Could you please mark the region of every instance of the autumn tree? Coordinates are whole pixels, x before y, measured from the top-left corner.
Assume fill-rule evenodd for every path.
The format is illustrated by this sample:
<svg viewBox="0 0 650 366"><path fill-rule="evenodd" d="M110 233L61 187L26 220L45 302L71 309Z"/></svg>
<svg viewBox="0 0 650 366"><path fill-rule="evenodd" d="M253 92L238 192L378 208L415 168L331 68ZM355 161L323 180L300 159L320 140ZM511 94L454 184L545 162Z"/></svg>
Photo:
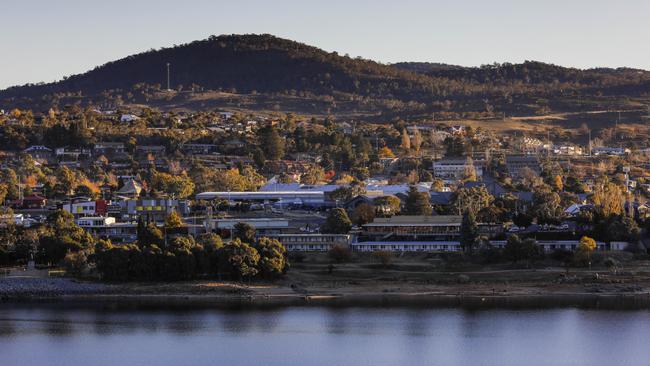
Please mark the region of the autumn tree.
<svg viewBox="0 0 650 366"><path fill-rule="evenodd" d="M591 254L597 247L596 241L592 238L584 236L580 239L576 254L577 258L588 264L589 268L591 268Z"/></svg>
<svg viewBox="0 0 650 366"><path fill-rule="evenodd" d="M409 152L411 148L411 141L408 132L406 128L405 127L402 131L401 136L401 144L400 146L404 152Z"/></svg>
<svg viewBox="0 0 650 366"><path fill-rule="evenodd" d="M373 221L375 217L376 207L367 203L361 203L354 209L352 215L352 219L356 225L361 226Z"/></svg>
<svg viewBox="0 0 650 366"><path fill-rule="evenodd" d="M379 158L395 158L395 154L393 152L389 147L385 146L380 149L379 148L378 154Z"/></svg>
<svg viewBox="0 0 650 366"><path fill-rule="evenodd" d="M619 215L623 213L625 197L621 188L621 187L610 181L607 177L603 177L595 184L592 199L597 209L602 215L603 217L607 218L613 215Z"/></svg>
<svg viewBox="0 0 650 366"><path fill-rule="evenodd" d="M413 136L411 140L411 144L410 144L414 151L417 153L419 152L422 145L422 137L420 132L418 128L416 128L418 127L414 128Z"/></svg>
<svg viewBox="0 0 650 366"><path fill-rule="evenodd" d="M325 171L320 165L314 164L308 168L306 172L301 175L300 179L300 183L312 185L317 184L321 182L325 179Z"/></svg>
<svg viewBox="0 0 650 366"><path fill-rule="evenodd" d="M392 216L400 213L401 209L401 200L394 196L382 196L374 199L373 203L376 208L377 213L382 216Z"/></svg>

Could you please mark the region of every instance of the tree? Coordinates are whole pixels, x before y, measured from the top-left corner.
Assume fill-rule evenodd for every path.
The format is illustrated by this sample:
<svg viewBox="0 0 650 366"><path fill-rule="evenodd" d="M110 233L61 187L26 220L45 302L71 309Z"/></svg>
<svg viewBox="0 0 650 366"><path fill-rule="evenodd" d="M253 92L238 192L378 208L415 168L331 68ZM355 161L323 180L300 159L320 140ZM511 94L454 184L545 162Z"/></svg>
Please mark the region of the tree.
<svg viewBox="0 0 650 366"><path fill-rule="evenodd" d="M255 228L251 225L247 223L243 222L239 222L233 226L233 238L239 239L246 243L251 243L255 242L256 232Z"/></svg>
<svg viewBox="0 0 650 366"><path fill-rule="evenodd" d="M385 146L380 149L379 148L378 154L379 158L395 158L395 154L393 152L389 147Z"/></svg>
<svg viewBox="0 0 650 366"><path fill-rule="evenodd" d="M563 215L560 196L558 194L547 189L537 189L533 195L533 202L532 213L537 219L539 223L557 223Z"/></svg>
<svg viewBox="0 0 650 366"><path fill-rule="evenodd" d="M325 172L323 168L319 165L314 164L308 168L306 172L301 175L300 179L300 183L312 185L317 184L321 182L325 179Z"/></svg>
<svg viewBox="0 0 650 366"><path fill-rule="evenodd" d="M559 192L563 191L564 187L563 181L561 176L560 175L556 175L553 182L553 187L555 190L555 191Z"/></svg>
<svg viewBox="0 0 650 366"><path fill-rule="evenodd" d="M374 204L376 208L377 213L381 216L392 216L400 213L401 209L401 200L394 196L382 196L374 199Z"/></svg>
<svg viewBox="0 0 650 366"><path fill-rule="evenodd" d="M476 216L480 210L491 205L494 200L494 198L485 187L486 186L476 186L469 188L460 188L451 196L451 206L454 211L460 214L469 210Z"/></svg>
<svg viewBox="0 0 650 366"><path fill-rule="evenodd" d="M444 189L444 184L443 180L439 178L435 178L432 182L431 189L431 191L436 192L442 192Z"/></svg>
<svg viewBox="0 0 650 366"><path fill-rule="evenodd" d="M410 151L411 147L411 143L410 138L408 132L406 128L405 127L402 131L401 136L401 148L406 152Z"/></svg>
<svg viewBox="0 0 650 366"><path fill-rule="evenodd" d="M197 243L203 246L205 250L212 252L217 250L224 246L222 239L219 235L212 233L205 233L200 235L196 239Z"/></svg>
<svg viewBox="0 0 650 366"><path fill-rule="evenodd" d="M539 256L539 249L535 240L535 239L530 238L522 241L517 235L512 235L508 237L506 244L504 248L504 257L510 260L514 263L518 262L525 259L528 263L535 259Z"/></svg>
<svg viewBox="0 0 650 366"><path fill-rule="evenodd" d="M431 215L432 211L432 207L430 201L429 192L419 192L415 186L411 186L408 193L405 204L405 214L410 215Z"/></svg>
<svg viewBox="0 0 650 366"><path fill-rule="evenodd" d="M284 147L285 143L275 127L271 125L263 128L259 129L260 144L266 158L270 160L278 160L284 157L285 151Z"/></svg>
<svg viewBox="0 0 650 366"><path fill-rule="evenodd" d="M411 140L411 145L415 152L419 152L422 144L422 137L418 128L416 127L414 130L413 134L413 138Z"/></svg>
<svg viewBox="0 0 650 366"><path fill-rule="evenodd" d="M613 215L620 215L623 211L625 197L621 188L606 177L603 177L598 181L594 187L594 192L592 196L592 200L603 217L607 218Z"/></svg>
<svg viewBox="0 0 650 366"><path fill-rule="evenodd" d="M328 256L333 260L338 263L350 261L352 257L352 253L349 248L341 245L334 245L328 252Z"/></svg>
<svg viewBox="0 0 650 366"><path fill-rule="evenodd" d="M141 247L154 245L158 246L162 246L164 243L164 239L163 232L157 227L155 223L145 223L142 218L138 221L137 232L137 242Z"/></svg>
<svg viewBox="0 0 650 366"><path fill-rule="evenodd" d="M90 234L78 226L74 222L74 217L69 213L63 210L58 210L50 215L47 220L47 232L39 239L38 257L41 262L50 263L59 263L66 255L69 251L74 252L94 246L94 240Z"/></svg>
<svg viewBox="0 0 650 366"><path fill-rule="evenodd" d="M330 210L329 214L321 230L323 233L338 234L348 234L352 226L352 223L348 216L346 211L341 208L335 208Z"/></svg>
<svg viewBox="0 0 650 366"><path fill-rule="evenodd" d="M176 198L187 198L194 192L195 185L191 178L185 173L178 175L173 175L166 173L154 172L151 182L151 188L168 194Z"/></svg>
<svg viewBox="0 0 650 366"><path fill-rule="evenodd" d="M476 243L479 236L478 224L477 224L475 216L473 212L468 210L464 213L461 224L460 233L460 243L464 250L469 253L473 252L473 248Z"/></svg>
<svg viewBox="0 0 650 366"><path fill-rule="evenodd" d="M57 171L57 180L60 185L65 188L65 194L68 195L73 192L77 185L78 181L75 172L65 166L61 166Z"/></svg>
<svg viewBox="0 0 650 366"><path fill-rule="evenodd" d="M261 257L255 248L237 238L222 247L218 252L219 263L218 267L220 272L224 271L241 281L244 278L250 278L255 276L259 272L257 267Z"/></svg>
<svg viewBox="0 0 650 366"><path fill-rule="evenodd" d="M634 219L628 216L613 216L606 222L606 231L603 235L611 241L623 241L634 242L638 240L640 235L640 228Z"/></svg>
<svg viewBox="0 0 650 366"><path fill-rule="evenodd" d="M260 256L259 267L261 275L266 278L273 278L283 274L289 264L286 257L286 248L276 239L270 239L266 237L263 237L256 243L255 248L258 252Z"/></svg>
<svg viewBox="0 0 650 366"><path fill-rule="evenodd" d="M184 223L181 217L176 211L173 211L167 215L165 219L165 227L167 230L171 230L179 228L184 226Z"/></svg>
<svg viewBox="0 0 650 366"><path fill-rule="evenodd" d="M356 225L361 226L373 221L375 217L376 208L370 204L364 203L360 203L354 210L352 214L352 219Z"/></svg>
<svg viewBox="0 0 650 366"><path fill-rule="evenodd" d="M577 251L577 257L582 259L582 260L587 262L591 269L591 254L597 247L596 241L592 238L584 236L580 239Z"/></svg>
<svg viewBox="0 0 650 366"><path fill-rule="evenodd" d="M473 160L469 155L466 160L465 165L464 171L462 177L463 182L473 182L477 180L476 169L474 166Z"/></svg>

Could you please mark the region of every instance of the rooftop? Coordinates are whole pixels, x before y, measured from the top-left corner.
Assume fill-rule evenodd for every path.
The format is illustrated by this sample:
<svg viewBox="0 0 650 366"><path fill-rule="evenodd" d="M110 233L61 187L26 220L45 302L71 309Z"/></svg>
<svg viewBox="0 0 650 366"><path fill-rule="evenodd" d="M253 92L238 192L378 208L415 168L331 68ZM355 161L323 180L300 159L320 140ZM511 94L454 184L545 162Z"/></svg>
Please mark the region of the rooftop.
<svg viewBox="0 0 650 366"><path fill-rule="evenodd" d="M365 226L446 226L451 225L456 226L460 226L462 221L462 216L458 215L447 215L425 216L416 216L402 215L400 216L395 216L387 218L377 218L371 223L364 225Z"/></svg>

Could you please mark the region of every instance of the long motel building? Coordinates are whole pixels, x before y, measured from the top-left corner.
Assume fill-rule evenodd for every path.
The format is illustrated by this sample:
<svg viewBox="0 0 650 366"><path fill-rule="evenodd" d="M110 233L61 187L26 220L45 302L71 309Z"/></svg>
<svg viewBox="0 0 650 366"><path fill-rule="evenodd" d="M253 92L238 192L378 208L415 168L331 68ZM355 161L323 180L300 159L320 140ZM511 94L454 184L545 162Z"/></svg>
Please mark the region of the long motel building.
<svg viewBox="0 0 650 366"><path fill-rule="evenodd" d="M329 251L331 249L335 246L349 247L351 243L351 235L343 234L321 234L288 233L284 234L277 234L265 235L270 238L276 239L282 243L288 251L321 252Z"/></svg>
<svg viewBox="0 0 650 366"><path fill-rule="evenodd" d="M362 232L351 244L352 250L361 252L382 250L395 251L460 251L460 232L462 216L452 215L424 216L409 216L405 215L386 218L376 218L373 222L363 225Z"/></svg>

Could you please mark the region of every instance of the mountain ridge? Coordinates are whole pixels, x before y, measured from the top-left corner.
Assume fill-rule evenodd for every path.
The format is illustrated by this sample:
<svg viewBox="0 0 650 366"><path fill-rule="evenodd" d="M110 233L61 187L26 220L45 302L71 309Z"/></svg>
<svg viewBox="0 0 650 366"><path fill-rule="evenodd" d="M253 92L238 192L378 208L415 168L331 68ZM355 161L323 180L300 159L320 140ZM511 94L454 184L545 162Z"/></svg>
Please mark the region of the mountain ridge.
<svg viewBox="0 0 650 366"><path fill-rule="evenodd" d="M650 72L631 68L609 69L605 68L585 69L570 68L533 61L516 64L507 63L468 67L435 63L409 62L384 64L371 60L344 56L302 43L265 34L219 35L181 45L146 51L106 63L84 73L73 75L57 82L11 87L0 91L0 107L33 107L42 109L64 103L96 104L105 102L146 104L155 99L160 107L170 107L169 97L159 95L166 83L166 63L171 63L171 83L174 90L191 93L217 91L240 95L265 95L272 99L279 95L301 97L300 102L310 108L329 103L328 112L348 103L350 113L392 114L400 113L425 115L439 112L462 113L471 112L487 114L502 111L511 114L540 113L548 109L571 110L582 107L575 104L575 98L598 100L599 104L618 103L617 98L642 97L650 93ZM546 105L539 105L539 100L547 100Z"/></svg>

